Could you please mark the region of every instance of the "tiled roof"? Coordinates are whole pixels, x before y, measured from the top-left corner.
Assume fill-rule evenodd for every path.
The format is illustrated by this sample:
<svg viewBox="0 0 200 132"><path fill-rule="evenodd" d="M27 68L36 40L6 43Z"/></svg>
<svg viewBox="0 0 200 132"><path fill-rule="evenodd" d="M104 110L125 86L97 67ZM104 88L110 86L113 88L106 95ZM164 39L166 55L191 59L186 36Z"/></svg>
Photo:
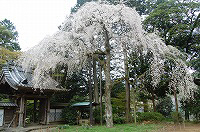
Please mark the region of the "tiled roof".
<svg viewBox="0 0 200 132"><path fill-rule="evenodd" d="M17 86L30 87L32 87L32 84L30 80L32 79L32 75L30 73L26 73L26 77L25 78L25 74L21 67L15 65L14 62L11 61L9 62L2 68L3 74L7 83L13 88L17 90L18 89Z"/></svg>
<svg viewBox="0 0 200 132"><path fill-rule="evenodd" d="M10 86L16 90L18 90L19 87L30 88L32 89L33 88L32 79L32 73L30 72L24 72L24 69L23 71L22 67L16 65L13 61L10 61L2 68L3 74L0 78L0 82L1 84L1 80L5 79L5 80ZM51 84L52 88L48 88L47 90L61 91L65 91L65 89L61 88L57 88L56 86L57 84L53 82Z"/></svg>
<svg viewBox="0 0 200 132"><path fill-rule="evenodd" d="M17 104L12 102L0 102L0 107L17 107Z"/></svg>

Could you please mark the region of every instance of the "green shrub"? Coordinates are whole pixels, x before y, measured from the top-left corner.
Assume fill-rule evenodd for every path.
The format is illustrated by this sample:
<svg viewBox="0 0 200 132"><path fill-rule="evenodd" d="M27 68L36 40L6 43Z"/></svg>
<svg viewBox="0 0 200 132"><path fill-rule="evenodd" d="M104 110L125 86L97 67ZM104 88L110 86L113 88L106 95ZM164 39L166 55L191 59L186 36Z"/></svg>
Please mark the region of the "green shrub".
<svg viewBox="0 0 200 132"><path fill-rule="evenodd" d="M178 112L172 112L171 114L172 120L173 118L174 123L182 123L183 121L182 115Z"/></svg>
<svg viewBox="0 0 200 132"><path fill-rule="evenodd" d="M156 108L157 112L161 113L162 115L166 117L170 117L170 115L172 111L173 104L171 98L172 97L167 96L167 97L159 99L159 101L157 105L156 104Z"/></svg>
<svg viewBox="0 0 200 132"><path fill-rule="evenodd" d="M113 122L116 124L124 124L125 122L125 117L121 117L117 115L119 114L113 114Z"/></svg>
<svg viewBox="0 0 200 132"><path fill-rule="evenodd" d="M101 120L100 112L100 108L96 109L93 111L93 117L95 121L95 124L100 124ZM105 123L105 117L103 116L105 112L105 108L103 106L102 110L102 114L103 118L102 116L103 120L102 118L103 123Z"/></svg>
<svg viewBox="0 0 200 132"><path fill-rule="evenodd" d="M72 125L76 124L77 118L77 114L78 116L76 109L72 107L67 107L63 109L62 113L62 117L67 124Z"/></svg>
<svg viewBox="0 0 200 132"><path fill-rule="evenodd" d="M66 124L64 125L57 126L57 128L62 129L67 129L71 127L67 124Z"/></svg>
<svg viewBox="0 0 200 132"><path fill-rule="evenodd" d="M157 112L143 112L139 113L138 111L137 116L138 116L137 119L139 122L146 121L160 121L164 120L164 116L161 114Z"/></svg>

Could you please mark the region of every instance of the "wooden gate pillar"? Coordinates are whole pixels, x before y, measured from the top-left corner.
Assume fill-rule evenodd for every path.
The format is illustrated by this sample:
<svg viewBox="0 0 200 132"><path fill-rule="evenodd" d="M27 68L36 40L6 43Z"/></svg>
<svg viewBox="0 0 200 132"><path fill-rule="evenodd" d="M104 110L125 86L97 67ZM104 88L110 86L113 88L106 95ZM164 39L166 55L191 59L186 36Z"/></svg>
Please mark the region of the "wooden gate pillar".
<svg viewBox="0 0 200 132"><path fill-rule="evenodd" d="M25 128L26 120L26 116L27 104L27 99L24 100L25 104L24 102L24 108L23 121L23 125Z"/></svg>
<svg viewBox="0 0 200 132"><path fill-rule="evenodd" d="M50 98L48 98L46 99L47 105L47 111L46 124L49 124L50 112Z"/></svg>
<svg viewBox="0 0 200 132"><path fill-rule="evenodd" d="M23 127L24 125L24 108L25 104L24 106L25 102L25 98L22 96L20 99L20 106L19 117L19 121L18 125L19 127Z"/></svg>

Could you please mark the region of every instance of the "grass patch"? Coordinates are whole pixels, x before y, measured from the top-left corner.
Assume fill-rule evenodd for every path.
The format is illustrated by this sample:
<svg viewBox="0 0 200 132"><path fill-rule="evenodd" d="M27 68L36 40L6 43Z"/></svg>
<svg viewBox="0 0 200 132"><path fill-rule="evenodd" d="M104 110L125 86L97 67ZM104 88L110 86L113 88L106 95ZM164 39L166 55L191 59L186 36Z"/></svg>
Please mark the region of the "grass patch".
<svg viewBox="0 0 200 132"><path fill-rule="evenodd" d="M119 124L121 125L116 125L112 128L106 128L106 126L95 126L91 127L87 126L70 126L66 128L64 128L60 127L60 132L151 132L152 130L156 130L161 127L161 125L155 124L146 124L142 125L144 124L139 125L129 124ZM56 128L58 129L54 131L58 131L59 128Z"/></svg>

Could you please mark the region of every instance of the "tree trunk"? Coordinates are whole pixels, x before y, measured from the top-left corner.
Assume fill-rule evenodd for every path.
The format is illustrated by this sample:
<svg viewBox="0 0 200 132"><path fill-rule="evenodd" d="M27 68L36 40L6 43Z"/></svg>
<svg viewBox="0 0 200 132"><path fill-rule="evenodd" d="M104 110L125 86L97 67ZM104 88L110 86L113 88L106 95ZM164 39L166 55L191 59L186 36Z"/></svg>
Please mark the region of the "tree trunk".
<svg viewBox="0 0 200 132"><path fill-rule="evenodd" d="M128 63L127 53L126 49L126 45L124 42L123 47L124 45L123 49L124 57L124 62L125 76L125 82L126 96L126 117L125 115L126 119L126 123L129 123L130 119L130 89L129 78Z"/></svg>
<svg viewBox="0 0 200 132"><path fill-rule="evenodd" d="M136 93L134 88L133 93L133 99L134 113L134 123L136 124L137 123L136 116Z"/></svg>
<svg viewBox="0 0 200 132"><path fill-rule="evenodd" d="M151 95L152 93L152 99L153 107L153 111L156 112L155 99L154 92L152 91Z"/></svg>
<svg viewBox="0 0 200 132"><path fill-rule="evenodd" d="M68 66L66 66L68 65L64 66L64 75L61 81L61 86L65 86L65 82L67 77Z"/></svg>
<svg viewBox="0 0 200 132"><path fill-rule="evenodd" d="M92 104L92 90L91 77L92 74L91 69L92 68L91 65L91 58L89 55L89 74L88 78L89 88L89 93L90 107L90 126L94 125L93 124L93 117Z"/></svg>
<svg viewBox="0 0 200 132"><path fill-rule="evenodd" d="M104 65L104 67L105 81L106 79L105 84L105 105L106 121L106 126L109 127L113 127L113 121L112 112L111 97L111 84L110 69L110 63L111 59L110 50L110 46L108 32L106 29L105 25L103 25L104 34L105 38L105 43L106 55L106 59Z"/></svg>
<svg viewBox="0 0 200 132"><path fill-rule="evenodd" d="M100 86L100 120L101 126L103 124L103 120L102 107L102 67L100 64L100 82L99 80Z"/></svg>
<svg viewBox="0 0 200 132"><path fill-rule="evenodd" d="M108 58L110 58L110 55L109 57L107 56L108 57L106 61L106 65L104 69L106 83L105 84L105 105L106 121L106 126L109 127L113 127L113 121L112 112L111 97L111 88L110 73L110 67L107 65L110 65L110 62Z"/></svg>
<svg viewBox="0 0 200 132"><path fill-rule="evenodd" d="M185 120L189 120L189 112L186 108L185 113Z"/></svg>
<svg viewBox="0 0 200 132"><path fill-rule="evenodd" d="M148 112L148 100L147 99L143 99L144 111L144 112Z"/></svg>
<svg viewBox="0 0 200 132"><path fill-rule="evenodd" d="M189 120L190 113L188 109L188 107L189 103L186 101L184 101L185 114L185 120Z"/></svg>
<svg viewBox="0 0 200 132"><path fill-rule="evenodd" d="M174 87L173 89L175 101L175 104L176 112L178 112L178 101L177 97L176 90Z"/></svg>
<svg viewBox="0 0 200 132"><path fill-rule="evenodd" d="M93 57L93 72L94 86L94 97L95 103L99 103L99 98L98 85L97 76L96 65L96 61Z"/></svg>

